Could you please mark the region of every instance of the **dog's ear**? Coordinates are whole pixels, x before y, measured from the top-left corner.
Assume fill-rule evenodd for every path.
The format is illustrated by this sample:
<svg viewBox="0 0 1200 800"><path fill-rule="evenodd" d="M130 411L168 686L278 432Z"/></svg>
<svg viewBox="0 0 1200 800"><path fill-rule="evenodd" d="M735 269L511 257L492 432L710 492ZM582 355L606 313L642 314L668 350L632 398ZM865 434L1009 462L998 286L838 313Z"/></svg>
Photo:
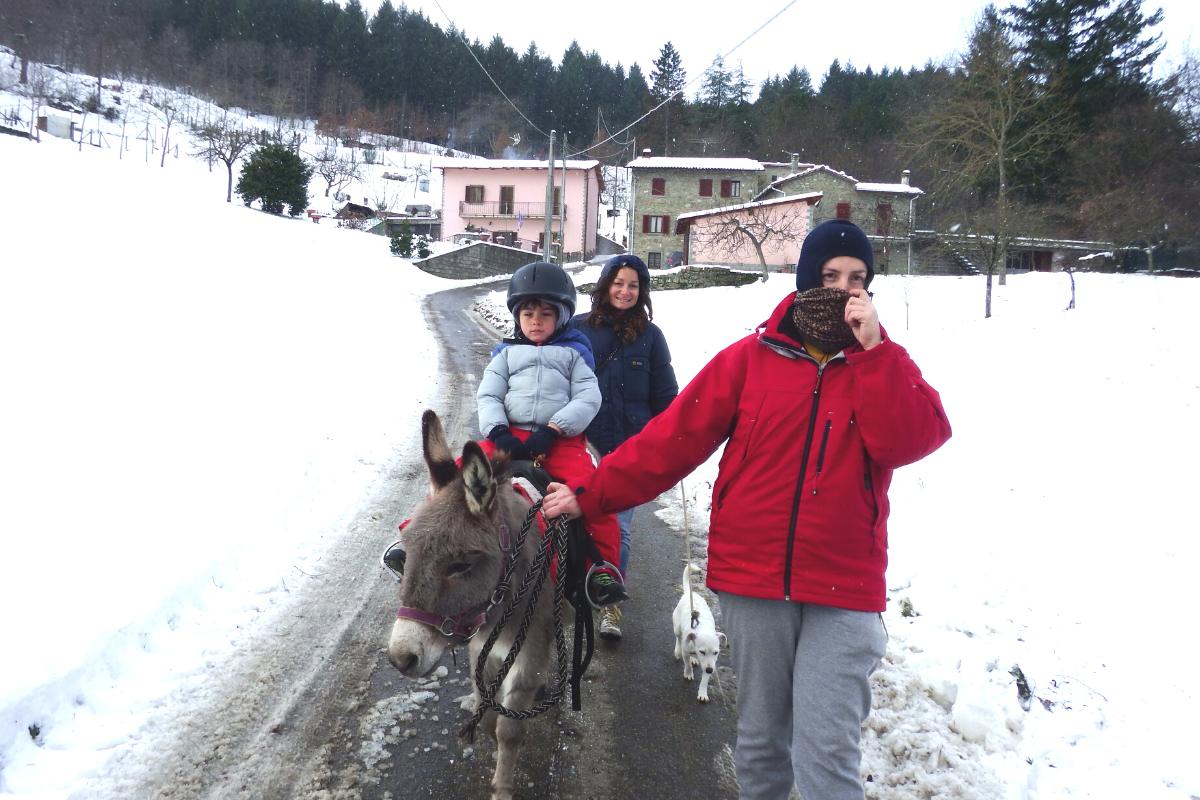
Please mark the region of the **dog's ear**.
<svg viewBox="0 0 1200 800"><path fill-rule="evenodd" d="M719 643L721 647L727 647L727 638L725 634L721 632L718 632Z"/></svg>

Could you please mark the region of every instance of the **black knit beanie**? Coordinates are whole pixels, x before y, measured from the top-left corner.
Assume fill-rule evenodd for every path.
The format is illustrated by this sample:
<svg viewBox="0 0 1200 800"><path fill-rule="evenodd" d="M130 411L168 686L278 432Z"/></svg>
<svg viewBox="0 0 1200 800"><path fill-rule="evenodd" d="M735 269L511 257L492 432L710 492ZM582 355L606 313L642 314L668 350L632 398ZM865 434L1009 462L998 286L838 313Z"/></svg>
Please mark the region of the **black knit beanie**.
<svg viewBox="0 0 1200 800"><path fill-rule="evenodd" d="M833 219L822 223L809 232L803 243L796 270L797 290L801 292L822 286L821 270L825 263L834 257L849 256L862 260L868 269L864 286L868 288L874 276L873 251L866 234L856 225L848 220Z"/></svg>

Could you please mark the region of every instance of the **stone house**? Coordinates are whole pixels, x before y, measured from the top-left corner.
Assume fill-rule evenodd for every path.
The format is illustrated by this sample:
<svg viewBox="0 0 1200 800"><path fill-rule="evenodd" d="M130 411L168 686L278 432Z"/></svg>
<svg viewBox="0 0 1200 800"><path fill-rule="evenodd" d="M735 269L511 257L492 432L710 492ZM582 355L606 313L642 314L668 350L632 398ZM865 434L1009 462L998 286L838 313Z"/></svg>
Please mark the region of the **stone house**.
<svg viewBox="0 0 1200 800"><path fill-rule="evenodd" d="M833 218L848 219L861 227L871 241L875 252L876 270L881 273L909 271L915 216L915 201L924 191L910 185L909 170L904 170L899 183L864 182L828 166L793 163L791 173L769 182L753 199L762 200L797 194L820 192L824 199L813 209L812 226Z"/></svg>
<svg viewBox="0 0 1200 800"><path fill-rule="evenodd" d="M676 232L675 222L680 214L706 210L746 202L765 187L765 171L761 162L746 158L709 158L653 157L645 150L642 156L630 162L631 192L629 251L638 256L652 269L682 264L686 234Z"/></svg>

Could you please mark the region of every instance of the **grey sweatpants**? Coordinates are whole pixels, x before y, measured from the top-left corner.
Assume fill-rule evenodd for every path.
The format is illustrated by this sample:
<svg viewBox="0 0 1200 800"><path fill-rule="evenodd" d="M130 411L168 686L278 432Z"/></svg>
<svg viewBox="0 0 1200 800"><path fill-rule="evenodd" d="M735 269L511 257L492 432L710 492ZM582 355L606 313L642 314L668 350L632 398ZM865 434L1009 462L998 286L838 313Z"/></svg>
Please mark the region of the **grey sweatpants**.
<svg viewBox="0 0 1200 800"><path fill-rule="evenodd" d="M720 593L719 603L737 677L737 741L735 757L741 800L786 800L794 782L804 800L864 800L861 777L860 727L870 712L871 700L869 678L884 655L887 638L880 614Z"/></svg>

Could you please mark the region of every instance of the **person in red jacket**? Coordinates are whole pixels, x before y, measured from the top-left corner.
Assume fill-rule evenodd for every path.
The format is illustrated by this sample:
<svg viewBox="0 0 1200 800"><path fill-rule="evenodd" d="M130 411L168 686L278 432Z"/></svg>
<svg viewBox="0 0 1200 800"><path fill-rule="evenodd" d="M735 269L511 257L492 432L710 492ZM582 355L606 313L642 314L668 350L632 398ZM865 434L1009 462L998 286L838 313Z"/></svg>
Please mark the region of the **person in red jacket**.
<svg viewBox="0 0 1200 800"><path fill-rule="evenodd" d="M805 239L797 267L797 291L783 299L757 331L721 351L693 379L668 409L602 461L596 473L575 492L553 483L543 505L547 516L586 517L619 511L648 501L680 481L725 443L711 505L707 585L717 592L737 677L737 767L741 800L786 800L794 783L803 797L824 800L862 800L860 728L871 708L870 676L885 653L887 639L881 616L886 600L888 490L893 470L929 455L949 438L952 432L939 397L904 350L881 327L868 288L874 275L872 247L864 232L848 220L832 220L815 227Z"/></svg>

